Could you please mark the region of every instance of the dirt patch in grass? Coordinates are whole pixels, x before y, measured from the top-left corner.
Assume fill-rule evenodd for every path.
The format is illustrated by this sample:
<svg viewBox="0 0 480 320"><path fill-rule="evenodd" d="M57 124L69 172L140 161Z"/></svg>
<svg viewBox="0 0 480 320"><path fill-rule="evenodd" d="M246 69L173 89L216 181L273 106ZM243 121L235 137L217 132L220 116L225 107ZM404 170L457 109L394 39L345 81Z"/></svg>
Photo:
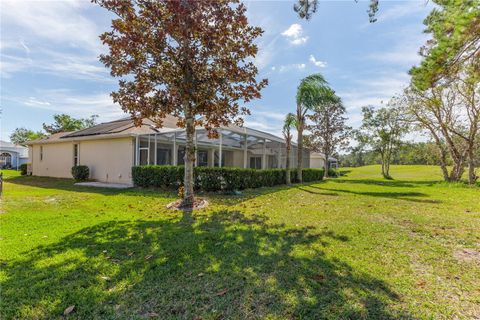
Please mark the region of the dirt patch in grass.
<svg viewBox="0 0 480 320"><path fill-rule="evenodd" d="M461 249L454 252L454 257L458 260L464 262L473 262L479 264L480 264L480 250L473 249L469 248L463 248L465 249Z"/></svg>
<svg viewBox="0 0 480 320"><path fill-rule="evenodd" d="M206 208L209 204L207 200L202 198L195 198L194 202L192 205L188 206L183 205L182 200L180 199L170 203L167 206L168 209L179 210L196 210Z"/></svg>

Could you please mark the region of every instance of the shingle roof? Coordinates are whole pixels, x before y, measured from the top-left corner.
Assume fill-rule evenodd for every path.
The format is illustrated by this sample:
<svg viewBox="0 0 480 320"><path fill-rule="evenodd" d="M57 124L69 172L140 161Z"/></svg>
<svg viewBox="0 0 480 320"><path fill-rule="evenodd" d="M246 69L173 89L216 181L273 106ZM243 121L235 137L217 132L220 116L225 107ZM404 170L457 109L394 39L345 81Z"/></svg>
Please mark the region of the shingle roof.
<svg viewBox="0 0 480 320"><path fill-rule="evenodd" d="M111 121L113 122L102 123L86 129L76 131L65 135L61 137L63 139L68 138L88 136L96 135L107 134L119 133L131 128L136 127L131 119L120 119L122 120Z"/></svg>
<svg viewBox="0 0 480 320"><path fill-rule="evenodd" d="M133 136L185 130L186 129L181 129L176 126L177 118L169 115L164 121L163 128L157 128L155 123L149 119L144 119L142 125L137 128L131 118L125 118L109 122L99 124L92 127L72 132L64 132L50 135L44 138L28 142L27 144L39 144L60 141L64 140L91 139L115 137ZM234 132L242 134L246 134L257 137L279 142L283 142L283 139L272 134L258 130L245 127L240 127L233 125L221 127L222 128Z"/></svg>

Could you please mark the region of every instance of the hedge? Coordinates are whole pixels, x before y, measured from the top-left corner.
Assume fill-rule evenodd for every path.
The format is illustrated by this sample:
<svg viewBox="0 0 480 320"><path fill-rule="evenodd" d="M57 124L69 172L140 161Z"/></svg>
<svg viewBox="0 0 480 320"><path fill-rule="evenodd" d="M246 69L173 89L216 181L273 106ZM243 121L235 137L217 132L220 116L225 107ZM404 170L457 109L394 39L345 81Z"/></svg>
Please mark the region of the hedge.
<svg viewBox="0 0 480 320"><path fill-rule="evenodd" d="M89 170L88 166L83 165L79 165L77 166L73 166L71 169L71 173L73 177L76 181L86 181L89 177Z"/></svg>
<svg viewBox="0 0 480 320"><path fill-rule="evenodd" d="M200 167L195 167L194 172L195 188L202 191L237 190L272 186L285 184L286 169L271 169L263 170L236 168ZM136 166L132 167L132 176L135 186L146 187L178 188L183 183L184 173L184 166L150 166ZM304 182L319 181L323 179L323 169L303 169L303 178ZM291 174L292 183L297 181L297 177L296 170L292 169Z"/></svg>

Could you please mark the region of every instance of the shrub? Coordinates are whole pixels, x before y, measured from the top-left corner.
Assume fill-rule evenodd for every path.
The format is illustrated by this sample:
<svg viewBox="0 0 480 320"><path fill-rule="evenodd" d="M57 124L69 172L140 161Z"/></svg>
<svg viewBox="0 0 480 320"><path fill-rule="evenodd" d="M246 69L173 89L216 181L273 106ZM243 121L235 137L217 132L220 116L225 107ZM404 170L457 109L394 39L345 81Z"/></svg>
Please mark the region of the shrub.
<svg viewBox="0 0 480 320"><path fill-rule="evenodd" d="M21 175L27 175L27 172L28 164L24 163L25 164L21 164L19 167Z"/></svg>
<svg viewBox="0 0 480 320"><path fill-rule="evenodd" d="M171 166L167 165L163 166L156 166L150 165L148 166L136 166L132 168L132 174L133 182L136 186L145 187L178 187L182 183L184 174L184 166Z"/></svg>
<svg viewBox="0 0 480 320"><path fill-rule="evenodd" d="M336 169L330 168L328 171L329 178L330 177L338 177L339 175L338 171Z"/></svg>
<svg viewBox="0 0 480 320"><path fill-rule="evenodd" d="M310 182L322 180L324 175L324 170L322 169L316 169L313 168L309 169L303 169L303 173L302 174L304 183L305 182Z"/></svg>
<svg viewBox="0 0 480 320"><path fill-rule="evenodd" d="M222 190L229 191L272 186L285 184L286 169L271 169L263 170L236 168L200 167L194 167L194 181L196 190L209 191L218 191ZM132 174L134 185L142 187L154 187L177 188L182 184L184 175L184 166L150 166L136 166L132 168ZM303 169L304 182L308 182L319 181L323 179L323 169ZM296 170L291 170L292 181L296 181Z"/></svg>
<svg viewBox="0 0 480 320"><path fill-rule="evenodd" d="M86 181L89 177L89 170L88 166L82 165L78 165L80 166L73 166L71 170L72 175L75 180L78 181Z"/></svg>

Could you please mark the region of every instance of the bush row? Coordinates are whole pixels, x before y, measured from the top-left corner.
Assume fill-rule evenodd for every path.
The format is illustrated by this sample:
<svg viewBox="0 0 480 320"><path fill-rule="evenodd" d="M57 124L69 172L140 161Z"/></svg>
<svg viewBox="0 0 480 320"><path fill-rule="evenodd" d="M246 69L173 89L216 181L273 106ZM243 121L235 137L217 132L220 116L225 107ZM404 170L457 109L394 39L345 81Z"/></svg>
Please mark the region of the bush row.
<svg viewBox="0 0 480 320"><path fill-rule="evenodd" d="M228 168L194 167L195 189L204 191L239 190L271 186L285 184L286 169L271 169L263 170L236 168ZM153 187L176 188L183 184L184 172L184 166L134 166L132 169L132 176L134 184L141 187ZM303 178L304 182L320 181L323 177L324 169L303 169ZM291 178L292 182L298 181L296 170L291 170Z"/></svg>

